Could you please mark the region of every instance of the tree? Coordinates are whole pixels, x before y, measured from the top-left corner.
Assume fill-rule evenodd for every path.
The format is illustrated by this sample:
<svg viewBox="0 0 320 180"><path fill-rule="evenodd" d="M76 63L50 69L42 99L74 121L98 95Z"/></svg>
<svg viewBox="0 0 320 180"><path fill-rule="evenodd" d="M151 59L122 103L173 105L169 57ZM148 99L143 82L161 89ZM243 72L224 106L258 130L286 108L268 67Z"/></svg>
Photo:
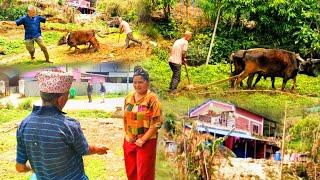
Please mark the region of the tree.
<svg viewBox="0 0 320 180"><path fill-rule="evenodd" d="M217 35L213 49L213 54L210 60L211 63L218 62L227 57L233 51L239 49L246 49L258 47L273 48L281 48L299 53L305 57L309 57L320 58L320 3L316 0L301 1L299 0L274 0L270 1L258 0L223 0L219 1L215 0L199 0L197 5L201 8L205 16L211 23L211 27L213 27L220 5L222 6L220 19L217 31ZM222 46L218 47L219 42Z"/></svg>

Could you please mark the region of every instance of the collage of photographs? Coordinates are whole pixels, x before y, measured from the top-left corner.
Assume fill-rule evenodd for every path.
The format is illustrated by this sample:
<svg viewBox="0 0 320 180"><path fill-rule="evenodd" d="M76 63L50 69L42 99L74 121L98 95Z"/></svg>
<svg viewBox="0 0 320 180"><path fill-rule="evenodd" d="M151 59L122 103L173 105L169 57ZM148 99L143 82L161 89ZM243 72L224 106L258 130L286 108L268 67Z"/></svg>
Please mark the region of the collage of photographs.
<svg viewBox="0 0 320 180"><path fill-rule="evenodd" d="M0 180L123 180L314 180L320 179L320 0L118 0L0 0Z"/></svg>

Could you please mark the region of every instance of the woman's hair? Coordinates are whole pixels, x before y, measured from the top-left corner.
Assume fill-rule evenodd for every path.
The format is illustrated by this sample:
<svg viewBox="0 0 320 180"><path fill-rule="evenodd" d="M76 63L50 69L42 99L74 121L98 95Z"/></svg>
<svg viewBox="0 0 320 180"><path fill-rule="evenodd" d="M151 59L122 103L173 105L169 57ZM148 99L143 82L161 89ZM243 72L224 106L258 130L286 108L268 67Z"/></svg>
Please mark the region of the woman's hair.
<svg viewBox="0 0 320 180"><path fill-rule="evenodd" d="M139 66L135 66L134 69L134 73L133 77L138 76L142 76L144 80L147 80L145 81L149 82L149 75L147 71L142 68L142 67L138 65Z"/></svg>

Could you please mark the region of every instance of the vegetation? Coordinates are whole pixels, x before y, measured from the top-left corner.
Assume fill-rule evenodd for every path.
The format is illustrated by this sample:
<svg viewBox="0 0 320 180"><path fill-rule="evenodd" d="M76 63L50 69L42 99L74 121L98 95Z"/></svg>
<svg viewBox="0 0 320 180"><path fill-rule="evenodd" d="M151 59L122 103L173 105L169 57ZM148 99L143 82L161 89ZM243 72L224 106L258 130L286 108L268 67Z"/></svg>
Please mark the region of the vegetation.
<svg viewBox="0 0 320 180"><path fill-rule="evenodd" d="M178 144L178 151L177 158L178 167L182 176L187 179L191 178L188 176L196 176L193 178L200 179L214 179L219 177L219 168L221 164L220 160L232 156L232 152L230 155L230 151L222 150L222 144L225 140L225 137L221 137L216 139L211 135L207 134L202 134L192 128L191 131L187 133L187 137L183 134L177 135L176 133L176 137ZM188 174L184 174L187 170Z"/></svg>
<svg viewBox="0 0 320 180"><path fill-rule="evenodd" d="M32 105L33 107L32 100L31 98L28 98L24 100L18 105L18 109L23 110L30 110L28 111L32 110Z"/></svg>
<svg viewBox="0 0 320 180"><path fill-rule="evenodd" d="M320 136L320 126L319 113L315 113L307 116L295 122L293 126L290 129L289 133L291 138L289 142L288 143L288 147L289 149L293 149L299 152L310 152L315 162L319 162L320 154L320 146L319 142Z"/></svg>
<svg viewBox="0 0 320 180"><path fill-rule="evenodd" d="M18 110L13 108L11 109L0 109L0 115L1 113L0 120L0 125L7 122L14 121L19 121L26 117L30 112L31 111L23 110Z"/></svg>
<svg viewBox="0 0 320 180"><path fill-rule="evenodd" d="M320 45L319 41L320 35L319 28L320 20L320 6L317 0L305 1L292 0L290 1L265 1L261 0L255 1L247 1L241 0L229 1L225 0L217 1L200 0L198 5L203 11L212 27L216 19L218 8L222 7L220 19L218 26L217 35L212 54L210 58L210 63L225 62L231 52L240 49L246 49L259 47L274 48L279 48L298 52L305 57L320 57ZM197 61L192 64L203 64L209 48L212 28L205 28L199 30L191 44L190 59ZM204 35L208 38L203 39Z"/></svg>
<svg viewBox="0 0 320 180"><path fill-rule="evenodd" d="M0 11L0 21L7 20L16 20L20 17L26 14L27 6L28 5L23 5L19 6L11 6L7 8L1 8Z"/></svg>

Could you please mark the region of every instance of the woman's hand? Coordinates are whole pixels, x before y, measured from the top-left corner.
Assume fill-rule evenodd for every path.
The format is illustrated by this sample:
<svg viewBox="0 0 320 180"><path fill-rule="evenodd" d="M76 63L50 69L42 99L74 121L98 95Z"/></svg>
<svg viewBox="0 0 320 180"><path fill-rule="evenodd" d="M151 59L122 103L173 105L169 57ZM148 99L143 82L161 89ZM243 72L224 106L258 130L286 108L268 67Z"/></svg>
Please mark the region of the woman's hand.
<svg viewBox="0 0 320 180"><path fill-rule="evenodd" d="M139 138L135 141L135 143L138 147L142 147L145 142L146 141L144 141Z"/></svg>

